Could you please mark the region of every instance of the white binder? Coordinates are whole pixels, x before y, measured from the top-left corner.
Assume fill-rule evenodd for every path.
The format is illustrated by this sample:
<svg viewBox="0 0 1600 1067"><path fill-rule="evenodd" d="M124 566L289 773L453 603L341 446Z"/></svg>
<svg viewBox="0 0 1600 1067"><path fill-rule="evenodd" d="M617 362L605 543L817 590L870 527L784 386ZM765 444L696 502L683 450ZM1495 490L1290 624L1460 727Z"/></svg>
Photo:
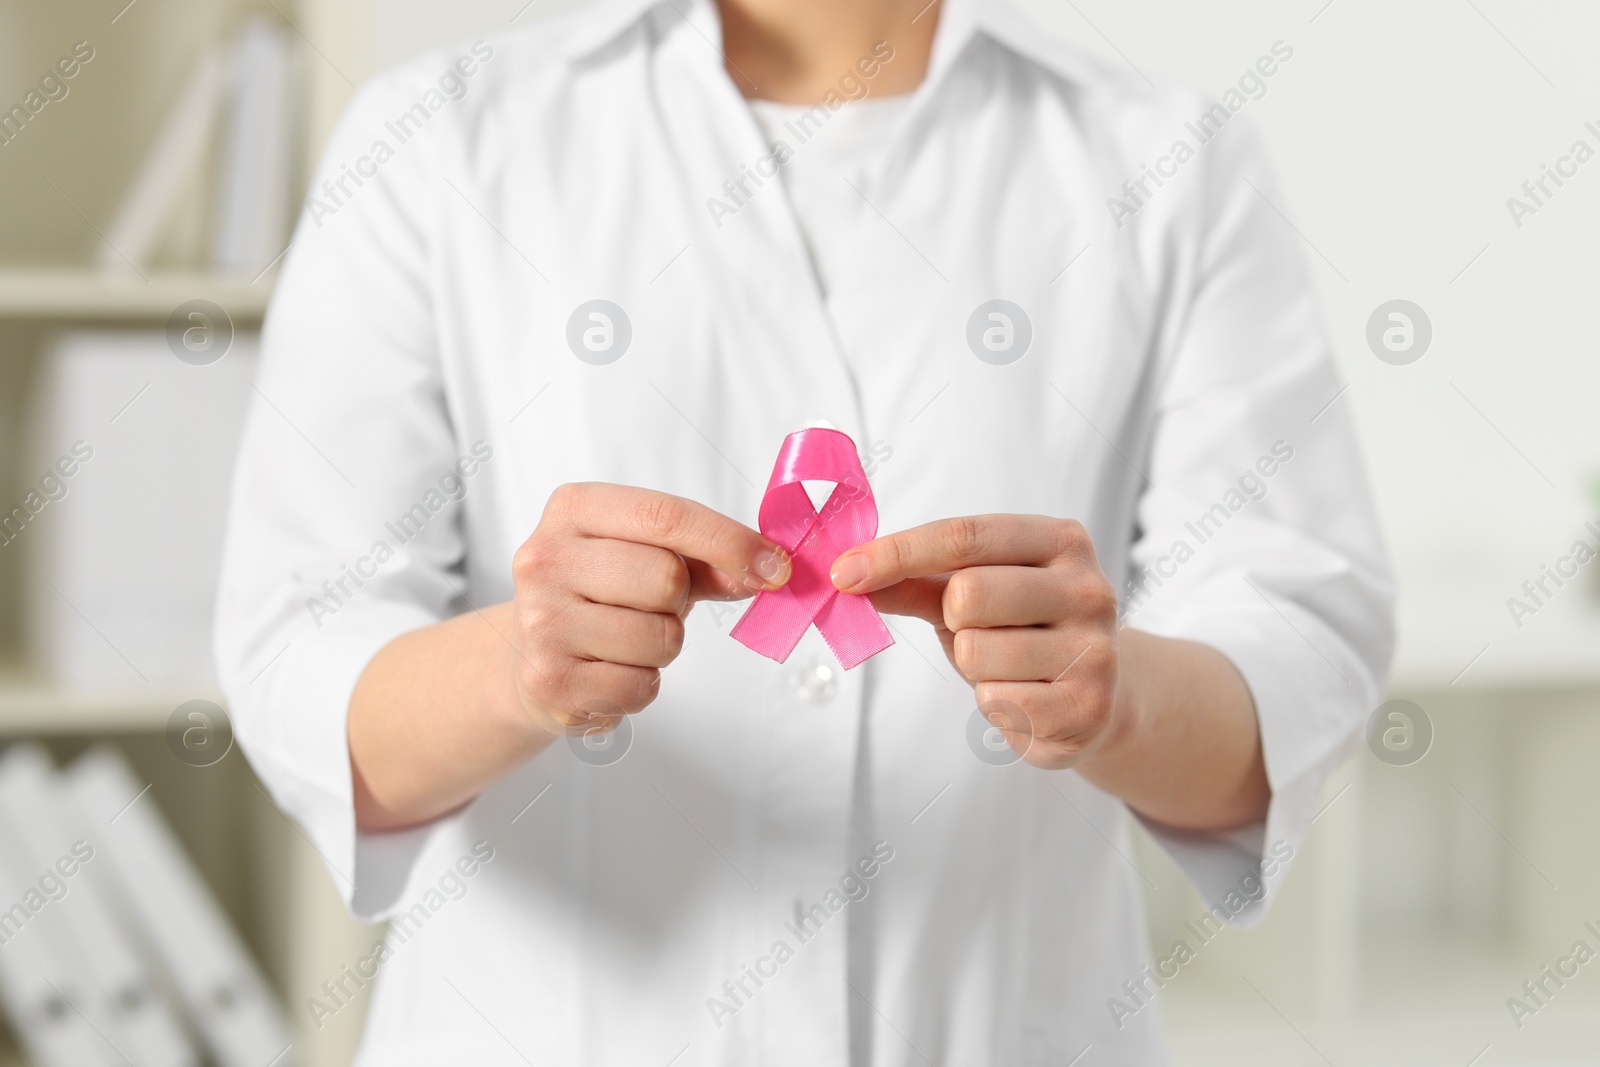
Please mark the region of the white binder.
<svg viewBox="0 0 1600 1067"><path fill-rule="evenodd" d="M217 688L210 641L232 464L252 391L258 335L237 331L226 356L200 368L179 362L161 330L93 330L63 332L44 347L26 407L34 423L28 468L36 478L81 438L92 453L65 482L65 496L46 505L7 552L24 552L25 633L33 666L59 689L136 692L145 700L156 690L207 696ZM160 605L160 625L152 625L152 605Z"/></svg>
<svg viewBox="0 0 1600 1067"><path fill-rule="evenodd" d="M147 798L135 800L147 784L137 779L119 753L109 747L98 747L81 755L63 774L75 802L83 834L93 834L106 845L95 861L95 874L105 878L161 960L167 978L178 991L188 1015L218 1067L292 1067L297 1061L288 1023L253 960L153 803Z"/></svg>
<svg viewBox="0 0 1600 1067"><path fill-rule="evenodd" d="M16 829L17 822L34 814L32 808L26 811L0 810L0 998L14 1030L35 1067L109 1067L123 1062L109 1042L117 1039L117 1029L105 1018L94 1018L96 1011L73 963L56 950L41 919L61 901L47 902L37 883L44 869L38 868Z"/></svg>
<svg viewBox="0 0 1600 1067"><path fill-rule="evenodd" d="M68 798L48 754L38 745L12 745L0 758L0 818L7 818L35 875L52 870L65 893L31 920L57 962L72 969L95 1018L108 1018L119 1033L104 1035L130 1067L197 1067L196 1052L123 929L119 928L90 871L100 850L92 835L80 835L67 810ZM94 851L86 864L73 851L79 841ZM70 878L62 875L58 862L76 871Z"/></svg>
<svg viewBox="0 0 1600 1067"><path fill-rule="evenodd" d="M151 267L185 190L194 187L193 176L201 170L214 141L218 112L231 78L231 54L215 47L206 51L195 61L181 90L106 231L105 238L97 252L97 263L102 271L130 274Z"/></svg>
<svg viewBox="0 0 1600 1067"><path fill-rule="evenodd" d="M245 19L233 47L236 76L226 130L220 146L215 218L212 235L211 266L217 271L253 279L275 262L287 244L292 216L295 121L294 44L288 29L267 16L257 15Z"/></svg>

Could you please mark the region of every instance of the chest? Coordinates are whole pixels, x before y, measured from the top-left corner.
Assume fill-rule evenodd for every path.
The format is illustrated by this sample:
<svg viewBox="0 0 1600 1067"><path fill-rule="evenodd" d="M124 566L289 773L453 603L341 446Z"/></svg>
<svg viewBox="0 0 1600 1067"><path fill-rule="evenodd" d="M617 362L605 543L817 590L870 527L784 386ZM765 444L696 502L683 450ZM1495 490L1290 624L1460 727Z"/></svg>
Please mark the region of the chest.
<svg viewBox="0 0 1600 1067"><path fill-rule="evenodd" d="M557 151L541 136L504 150L480 173L462 174L439 227L438 318L454 416L507 442L511 515L522 529L562 481L599 480L641 485L685 495L752 523L779 442L794 429L822 421L853 436L873 481L885 532L954 514L1000 511L1071 515L1112 541L1124 537L1139 448L1148 428L1150 297L1132 261L1103 224L1093 164L1077 144L1071 115L1037 101L1013 100L923 119L862 169L842 168L836 179L863 203L858 227L823 229L829 284L822 288L769 142L742 101L675 83L641 94L652 106L590 102L608 121L565 121Z"/></svg>

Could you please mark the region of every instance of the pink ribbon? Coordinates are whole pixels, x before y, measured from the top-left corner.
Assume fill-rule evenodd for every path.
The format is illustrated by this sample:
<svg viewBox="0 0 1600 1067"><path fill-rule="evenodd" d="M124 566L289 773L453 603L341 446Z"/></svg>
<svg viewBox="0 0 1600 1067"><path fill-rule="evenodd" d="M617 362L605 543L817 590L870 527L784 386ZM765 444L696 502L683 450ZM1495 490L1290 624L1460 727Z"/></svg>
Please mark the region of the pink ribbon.
<svg viewBox="0 0 1600 1067"><path fill-rule="evenodd" d="M814 428L791 433L783 442L759 510L759 530L790 553L793 574L784 588L761 592L732 629L732 636L756 652L783 663L810 625L815 625L843 667L849 670L894 643L889 631L866 595L840 593L831 582L830 568L840 554L876 536L878 518L875 501L851 437L837 430ZM819 512L813 505L801 481L834 481L835 487Z"/></svg>

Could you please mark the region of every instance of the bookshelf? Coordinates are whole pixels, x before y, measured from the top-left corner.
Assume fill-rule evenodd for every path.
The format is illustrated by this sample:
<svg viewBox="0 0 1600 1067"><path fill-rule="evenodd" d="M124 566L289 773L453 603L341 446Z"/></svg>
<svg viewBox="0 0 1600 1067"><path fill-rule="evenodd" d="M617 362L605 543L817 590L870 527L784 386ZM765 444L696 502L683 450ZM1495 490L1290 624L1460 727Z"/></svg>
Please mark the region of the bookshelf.
<svg viewBox="0 0 1600 1067"><path fill-rule="evenodd" d="M316 43L297 70L302 108L309 114L294 155L298 175L314 161L322 139L353 89L316 49L350 72L363 67L350 43L369 11L363 0L89 0L73 5L9 4L0 9L0 68L9 71L3 97L22 93L78 40L88 41L96 54L70 82L70 93L48 105L21 135L0 146L0 502L17 503L39 475L27 440L32 420L28 401L40 376L40 354L58 331L80 328L160 330L178 305L201 299L223 307L238 331L258 330L272 294L273 273L250 277L221 276L205 269L206 224L218 193L203 179L183 187L167 239L144 272L103 272L94 264L119 205L192 69L208 47L229 40L242 21L255 14L291 24ZM79 691L54 685L27 661L24 602L28 554L10 545L0 552L0 745L19 740L42 740L61 762L93 743L111 742L127 755L273 983L296 1034L295 1055L305 1067L335 1067L351 1062L363 1019L359 1005L314 1029L300 1003L341 965L371 945L373 930L349 919L315 851L269 800L237 747L213 768L191 768L172 756L165 733L172 710L187 700L223 701L217 692L147 686L109 691ZM0 1067L24 1067L26 1060L0 1016ZM210 172L219 164L215 147L202 164Z"/></svg>

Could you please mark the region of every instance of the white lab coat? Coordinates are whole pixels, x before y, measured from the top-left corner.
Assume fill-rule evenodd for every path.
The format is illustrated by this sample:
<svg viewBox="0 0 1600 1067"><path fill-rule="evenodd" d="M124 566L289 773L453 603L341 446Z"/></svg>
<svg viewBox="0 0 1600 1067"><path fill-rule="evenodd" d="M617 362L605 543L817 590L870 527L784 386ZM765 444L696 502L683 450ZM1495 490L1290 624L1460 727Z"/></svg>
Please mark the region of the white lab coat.
<svg viewBox="0 0 1600 1067"><path fill-rule="evenodd" d="M373 653L400 633L512 596L509 562L557 485L581 479L633 484L684 495L753 525L770 465L785 434L821 420L853 435L867 459L884 533L954 515L993 512L1069 515L1085 523L1134 627L1209 642L1237 664L1256 699L1274 799L1265 824L1224 839L1156 833L1219 914L1246 925L1260 917L1259 859L1270 898L1307 827L1325 778L1379 698L1391 648L1391 583L1346 410L1296 235L1246 118L1235 116L1162 184L1131 200L1122 185L1167 152L1212 101L1085 58L1001 7L945 0L929 75L874 165L849 177L871 208L848 248L829 248L830 286L823 297L779 180L732 200L723 187L770 152L714 45L721 33L709 0L628 0L430 55L365 87L333 137L266 321L262 367L239 458L219 610L217 652L240 743L275 799L306 829L357 915L406 918L381 959L351 960L351 974L378 974L361 1064L847 1064L896 1065L1034 1063L1164 1063L1155 989L1125 806L1076 775L1004 763L985 746L971 696L922 622L891 618L896 645L844 674L812 630L787 665L767 661L728 637L737 611L701 604L655 702L608 751L558 743L454 815L401 835L355 831L344 717L353 683ZM342 971L327 990L291 990L294 1012L337 1010Z"/></svg>

